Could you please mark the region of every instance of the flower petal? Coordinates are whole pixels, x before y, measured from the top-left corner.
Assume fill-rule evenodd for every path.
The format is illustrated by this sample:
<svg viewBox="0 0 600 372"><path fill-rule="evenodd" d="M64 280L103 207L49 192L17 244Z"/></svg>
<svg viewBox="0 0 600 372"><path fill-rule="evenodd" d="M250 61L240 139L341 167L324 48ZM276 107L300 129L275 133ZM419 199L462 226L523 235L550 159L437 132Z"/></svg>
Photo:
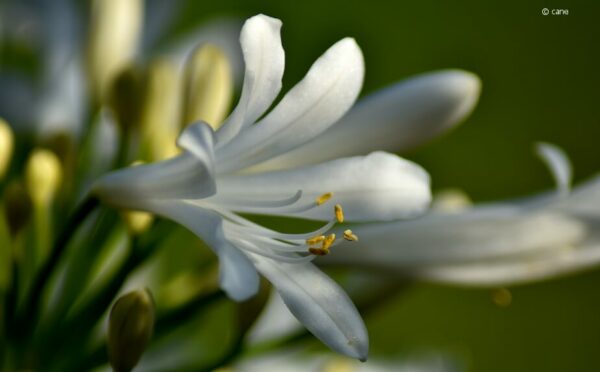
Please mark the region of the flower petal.
<svg viewBox="0 0 600 372"><path fill-rule="evenodd" d="M596 176L582 184L578 185L566 198L558 198L550 196L544 196L537 198L534 206L550 204L550 207L562 213L567 213L580 216L596 218L600 217L600 210L597 205L600 205L600 176Z"/></svg>
<svg viewBox="0 0 600 372"><path fill-rule="evenodd" d="M180 137L178 143L186 152L167 160L155 163L130 167L112 172L100 178L93 187L93 192L105 202L121 208L144 209L146 201L150 199L167 199L171 198L190 199L198 199L208 197L216 192L213 167L214 167L212 147L212 129L205 123L200 123L187 127Z"/></svg>
<svg viewBox="0 0 600 372"><path fill-rule="evenodd" d="M471 73L459 70L446 70L422 75L396 84L363 98L341 119L322 135L296 149L257 165L252 169L259 171L278 169L317 163L344 156L363 155L376 150L399 152L415 147L435 136L452 128L470 114L477 102L479 96L481 83L478 77Z"/></svg>
<svg viewBox="0 0 600 372"><path fill-rule="evenodd" d="M285 62L285 54L281 44L280 29L282 24L280 20L266 16L261 14L248 19L242 29L240 40L246 66L243 88L239 103L217 133L217 139L218 147L225 145L235 137L243 126L254 123L270 106L280 91Z"/></svg>
<svg viewBox="0 0 600 372"><path fill-rule="evenodd" d="M582 246L556 246L541 253L530 257L518 257L508 260L493 260L469 263L443 265L421 268L412 273L421 278L433 281L470 286L479 286L484 287L514 285L543 279L585 270L600 264L600 241L596 243Z"/></svg>
<svg viewBox="0 0 600 372"><path fill-rule="evenodd" d="M388 220L413 216L424 211L431 199L428 174L418 165L391 154L380 152L376 152L364 157L356 157L340 159L317 165L287 170L256 174L220 176L217 181L219 192L207 201L229 206L233 210L252 213L294 216L325 220L331 219L333 215L333 205L337 203L343 206L345 216L348 221ZM295 193L298 189L302 190L303 196L298 203L311 203L322 194L333 192L332 201L322 206L299 212L289 208L258 208L238 202L242 197L251 200L273 200L282 199ZM236 200L235 204L228 205L232 200Z"/></svg>
<svg viewBox="0 0 600 372"><path fill-rule="evenodd" d="M303 80L290 90L276 107L263 119L255 125L248 128L243 133L227 146L217 151L218 167L219 172L227 172L243 168L263 161L291 150L317 137L334 123L352 106L358 95L362 85L364 74L364 63L362 53L354 39L346 38L341 40L328 49L313 65Z"/></svg>
<svg viewBox="0 0 600 372"><path fill-rule="evenodd" d="M576 219L563 215L549 212L527 213L521 209L508 206L475 207L462 213L430 214L415 220L352 226L353 231L361 240L341 247L343 253L330 255L319 259L319 263L326 264L362 265L371 267L400 268L409 268L436 264L464 262L478 262L485 260L526 255L544 251L552 246L577 244L586 237L586 226Z"/></svg>
<svg viewBox="0 0 600 372"><path fill-rule="evenodd" d="M227 293L229 297L237 301L243 301L256 294L259 287L259 277L251 261L238 249L228 241L222 223L222 218L217 214L209 210L200 207L188 201L178 200L150 200L145 203L144 210L171 219L187 228L204 241L218 256L220 265L220 286Z"/></svg>
<svg viewBox="0 0 600 372"><path fill-rule="evenodd" d="M572 167L568 158L565 152L557 146L547 143L541 143L541 142L536 145L536 153L547 166L551 172L556 184L558 192L563 196L567 195L570 191L572 178Z"/></svg>
<svg viewBox="0 0 600 372"><path fill-rule="evenodd" d="M366 328L355 306L345 292L331 279L310 263L300 264L277 263L267 258L254 254L249 254L258 269L275 287L290 310L307 329L333 350L357 359L366 360L368 353L368 336Z"/></svg>

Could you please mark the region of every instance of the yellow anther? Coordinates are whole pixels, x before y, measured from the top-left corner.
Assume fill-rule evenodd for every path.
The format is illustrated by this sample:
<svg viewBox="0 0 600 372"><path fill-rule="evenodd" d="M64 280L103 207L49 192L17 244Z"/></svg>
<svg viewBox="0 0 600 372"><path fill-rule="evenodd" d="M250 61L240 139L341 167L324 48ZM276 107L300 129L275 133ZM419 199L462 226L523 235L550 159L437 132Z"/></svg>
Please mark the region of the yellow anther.
<svg viewBox="0 0 600 372"><path fill-rule="evenodd" d="M343 210L340 204L336 204L334 208L335 215L338 222L339 223L343 223L344 221L344 215Z"/></svg>
<svg viewBox="0 0 600 372"><path fill-rule="evenodd" d="M319 256L324 256L328 254L330 249L312 247L310 249L309 247L309 252L314 255Z"/></svg>
<svg viewBox="0 0 600 372"><path fill-rule="evenodd" d="M325 240L325 236L323 235L317 235L319 236L315 236L306 240L306 244L311 246L314 245L318 244L324 241Z"/></svg>
<svg viewBox="0 0 600 372"><path fill-rule="evenodd" d="M344 239L348 241L358 241L358 237L352 232L353 231L349 229L344 231Z"/></svg>
<svg viewBox="0 0 600 372"><path fill-rule="evenodd" d="M329 249L335 240L336 239L336 235L333 233L332 233L325 238L322 243L322 249L329 250Z"/></svg>
<svg viewBox="0 0 600 372"><path fill-rule="evenodd" d="M333 195L333 193L332 192L328 192L318 197L315 201L318 206L319 206L330 200Z"/></svg>

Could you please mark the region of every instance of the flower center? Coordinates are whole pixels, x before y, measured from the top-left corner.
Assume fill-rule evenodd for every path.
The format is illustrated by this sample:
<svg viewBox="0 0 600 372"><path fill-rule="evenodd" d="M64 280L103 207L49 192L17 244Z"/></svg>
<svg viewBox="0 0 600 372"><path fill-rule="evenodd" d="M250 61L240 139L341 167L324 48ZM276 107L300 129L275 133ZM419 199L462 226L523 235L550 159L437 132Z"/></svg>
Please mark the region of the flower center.
<svg viewBox="0 0 600 372"><path fill-rule="evenodd" d="M342 206L338 204L334 206L332 219L318 229L306 233L292 234L279 232L253 222L234 212L236 205L242 205L246 208L250 206L258 211L284 213L299 213L324 206L332 197L333 193L325 193L309 203L301 203L302 191L300 190L291 197L279 200L235 200L230 198L225 202L210 206L224 217L223 225L227 239L239 248L244 250L280 261L292 263L300 263L310 261L316 257L329 254L331 248L339 244L343 240L336 240L336 234L332 233L326 234L337 224L344 223L344 215ZM346 241L355 241L359 239L353 234L351 230L345 230L343 236Z"/></svg>

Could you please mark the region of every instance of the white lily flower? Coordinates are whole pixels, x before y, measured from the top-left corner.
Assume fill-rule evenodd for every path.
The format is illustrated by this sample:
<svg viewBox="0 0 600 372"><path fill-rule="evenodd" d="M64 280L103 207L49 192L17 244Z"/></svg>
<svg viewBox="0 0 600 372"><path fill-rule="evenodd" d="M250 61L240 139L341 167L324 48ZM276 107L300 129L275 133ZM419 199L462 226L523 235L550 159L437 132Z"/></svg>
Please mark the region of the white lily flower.
<svg viewBox="0 0 600 372"><path fill-rule="evenodd" d="M240 36L246 67L243 89L239 103L217 132L201 122L186 128L177 142L184 152L169 160L118 171L101 178L93 190L104 201L118 207L143 210L167 217L183 225L200 237L213 249L220 259L220 280L222 288L235 300L243 300L255 294L258 288L257 270L272 282L293 314L314 334L334 350L359 359L365 359L368 352L368 336L360 315L344 291L310 262L315 256L334 245L335 235L323 235L344 218L339 204L344 205L348 221L381 220L411 217L423 212L430 202L429 177L421 167L391 154L376 151L368 156L343 158L316 165L269 172L246 174L246 169L308 143L325 131L346 113L358 95L362 84L364 69L362 53L353 39L345 38L330 47L312 66L304 79L291 89L271 111L260 119L279 93L284 66L284 54L280 38L281 21L260 14L246 21ZM313 218L328 221L322 228L302 234L284 234L251 222L236 212ZM336 206L335 211L322 205L330 197ZM320 241L321 248L310 247Z"/></svg>
<svg viewBox="0 0 600 372"><path fill-rule="evenodd" d="M600 178L595 178L576 188L569 194L571 174L571 167L563 151L549 144L538 144L537 152L550 168L557 184L558 194L552 193L511 202L493 203L469 207L459 211L434 211L416 220L404 222L381 223L354 227L353 231L362 238L357 244L345 246L344 255L334 255L324 258L320 263L384 268L400 274L446 283L473 286L500 286L539 280L585 269L600 264L600 241L598 237Z"/></svg>

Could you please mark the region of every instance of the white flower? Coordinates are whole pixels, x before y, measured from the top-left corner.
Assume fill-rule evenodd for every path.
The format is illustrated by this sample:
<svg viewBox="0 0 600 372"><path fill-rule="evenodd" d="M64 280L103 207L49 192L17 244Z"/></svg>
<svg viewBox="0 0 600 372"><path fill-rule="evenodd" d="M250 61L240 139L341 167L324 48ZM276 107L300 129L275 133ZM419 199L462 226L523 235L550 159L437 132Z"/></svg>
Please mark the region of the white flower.
<svg viewBox="0 0 600 372"><path fill-rule="evenodd" d="M175 220L201 237L219 255L221 287L234 299L243 300L254 294L258 287L257 270L272 282L293 314L314 334L334 350L359 359L365 359L368 351L368 337L360 315L344 291L310 262L314 257L309 251L308 239L319 235L321 246L312 253L327 252L335 237L324 235L335 223L343 219L341 210L320 205L333 194L331 204L343 204L346 220L353 221L390 220L414 216L424 211L430 201L429 176L419 166L388 153L376 152L369 155L337 159L339 152L349 156L378 148L377 143L362 144L362 138L373 131L385 130L388 135L398 132L403 126L388 128L396 118L381 110L392 110L396 103L408 111L403 125L449 126L469 112L476 99L479 88L478 80L470 74L453 71L420 78L370 99L340 122L355 138L340 137L344 142L327 142L326 147L299 154L305 161L294 157L296 168L272 171L264 164L288 153L309 146L312 141L330 141L324 132L341 118L355 101L362 84L364 70L362 53L353 39L347 38L336 43L315 62L303 80L290 90L270 112L260 119L279 93L284 66L284 54L280 39L281 21L260 14L248 20L243 27L240 39L246 67L243 89L239 103L217 133L204 123L198 123L187 128L177 142L184 152L177 157L158 163L139 166L112 173L100 179L93 190L105 201L118 207L144 210ZM284 234L256 224L240 216L236 212L304 217L329 221L320 229L303 234ZM396 141L403 145L414 144L426 136L416 132L412 139ZM370 128L357 122L368 113L373 114ZM430 99L429 103L419 103L418 98ZM322 152L322 157L309 155Z"/></svg>
<svg viewBox="0 0 600 372"><path fill-rule="evenodd" d="M520 200L480 205L456 211L434 211L416 220L376 224L353 227L354 232L362 238L355 246L344 247L344 254L326 258L323 263L384 268L397 273L446 283L473 286L499 286L544 279L594 266L600 264L600 243L597 226L600 215L600 178L595 178L574 189L570 195L571 167L565 154L557 147L547 144L538 144L537 151L550 168L557 184L557 192Z"/></svg>

